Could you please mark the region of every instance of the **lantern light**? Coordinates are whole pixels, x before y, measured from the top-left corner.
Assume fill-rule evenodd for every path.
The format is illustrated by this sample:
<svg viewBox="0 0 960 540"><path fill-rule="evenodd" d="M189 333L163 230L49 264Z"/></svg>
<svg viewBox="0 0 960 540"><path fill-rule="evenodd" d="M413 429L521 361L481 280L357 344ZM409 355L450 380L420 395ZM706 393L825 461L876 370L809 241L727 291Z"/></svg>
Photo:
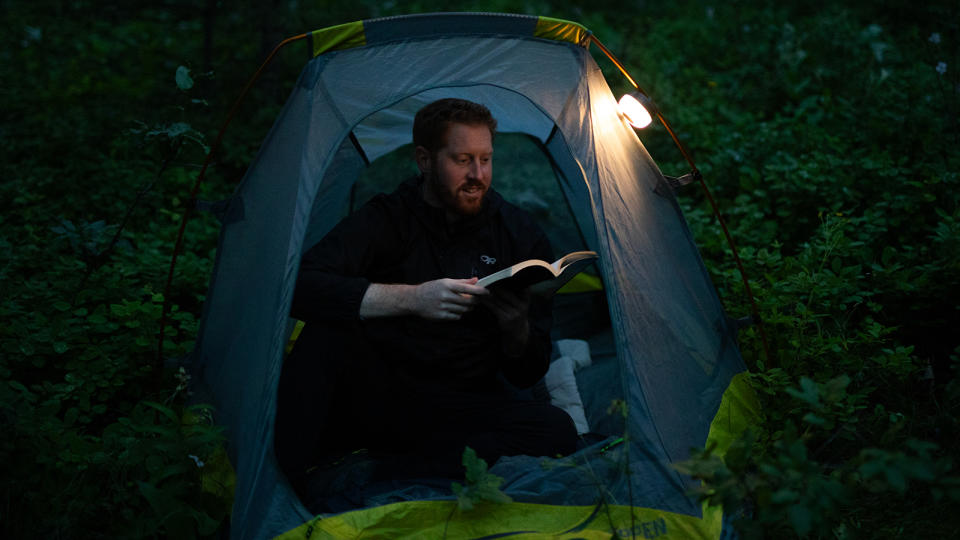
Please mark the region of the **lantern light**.
<svg viewBox="0 0 960 540"><path fill-rule="evenodd" d="M621 112L629 123L635 128L642 129L648 126L652 123L652 114L656 114L656 109L649 97L638 91L634 91L622 96L618 103Z"/></svg>

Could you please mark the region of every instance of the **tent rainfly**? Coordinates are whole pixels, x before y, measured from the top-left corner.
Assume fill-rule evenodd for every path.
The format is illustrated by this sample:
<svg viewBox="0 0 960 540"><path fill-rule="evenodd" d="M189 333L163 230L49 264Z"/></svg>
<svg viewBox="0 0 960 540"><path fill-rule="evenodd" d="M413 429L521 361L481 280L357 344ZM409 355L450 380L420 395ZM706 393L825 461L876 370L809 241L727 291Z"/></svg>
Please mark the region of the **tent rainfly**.
<svg viewBox="0 0 960 540"><path fill-rule="evenodd" d="M687 492L697 484L670 465L688 458L692 449L714 444L721 455L756 413L733 331L698 252L670 185L619 112L615 98L588 50L592 34L579 24L545 17L497 14L427 14L360 21L307 33L313 52L287 102L227 206L192 367L227 431L236 484L230 534L233 539L399 537L491 538L505 536L576 538L719 538L726 533L721 509L699 505ZM442 97L458 97L485 104L499 121L500 132L524 134L535 140L552 166L557 188L586 248L598 252L599 299L610 320L600 332L562 337L586 339L592 349L591 365L577 372L576 380L591 429L607 438L564 459L506 457L491 466L513 503L480 505L469 511L455 509L456 499L449 490L412 489L371 495L362 508L328 515L309 513L278 467L273 448L278 381L292 324L289 313L300 256L338 222L349 202L355 181L368 164L409 142L413 116L420 107Z"/></svg>

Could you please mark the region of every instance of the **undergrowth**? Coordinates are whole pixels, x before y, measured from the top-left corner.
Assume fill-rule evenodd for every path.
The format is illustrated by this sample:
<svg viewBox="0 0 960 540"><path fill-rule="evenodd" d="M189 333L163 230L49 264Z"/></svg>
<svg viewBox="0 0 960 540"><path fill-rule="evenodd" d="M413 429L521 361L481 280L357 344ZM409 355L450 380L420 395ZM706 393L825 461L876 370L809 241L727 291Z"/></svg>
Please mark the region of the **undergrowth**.
<svg viewBox="0 0 960 540"><path fill-rule="evenodd" d="M956 3L893 1L836 5L685 2L666 4L499 2L455 7L544 14L583 22L617 53L670 120L711 186L739 247L757 301L771 355L766 357L757 326L742 331L739 342L764 416L722 458L708 447L679 467L704 482L698 495L744 517L736 525L746 537L821 537L854 538L942 537L957 530L960 381L960 204L960 128L960 16ZM4 434L0 446L0 535L6 538L210 537L225 523L231 498L222 437L207 407L192 406L179 363L191 349L215 250L217 220L204 214L193 217L169 299L162 296L173 240L203 154L246 77L280 39L313 28L375 16L453 9L444 2L287 4L201 11L181 1L98 10L83 2L5 2L0 69L4 73L0 197L0 426ZM296 78L303 56L279 58L246 102L214 162L201 199L222 199L239 180ZM745 316L751 310L727 245L702 194L692 186L678 196L728 313ZM660 126L639 135L665 173L680 175L688 168ZM173 305L163 352L157 351L160 310L165 299ZM617 93L627 86L613 65L598 60Z"/></svg>

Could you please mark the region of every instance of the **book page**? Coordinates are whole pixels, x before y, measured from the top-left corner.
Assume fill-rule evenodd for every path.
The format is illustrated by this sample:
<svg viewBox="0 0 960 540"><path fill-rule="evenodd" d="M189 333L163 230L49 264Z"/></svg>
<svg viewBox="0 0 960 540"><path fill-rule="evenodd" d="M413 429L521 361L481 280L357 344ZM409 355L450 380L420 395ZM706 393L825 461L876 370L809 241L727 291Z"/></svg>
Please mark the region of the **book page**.
<svg viewBox="0 0 960 540"><path fill-rule="evenodd" d="M569 280L597 258L597 253L590 251L580 251L570 253L551 264L541 260L533 259L521 262L480 279L477 284L485 288L501 281L508 281L513 288L521 289L533 286L540 290L548 290L552 287L554 291Z"/></svg>

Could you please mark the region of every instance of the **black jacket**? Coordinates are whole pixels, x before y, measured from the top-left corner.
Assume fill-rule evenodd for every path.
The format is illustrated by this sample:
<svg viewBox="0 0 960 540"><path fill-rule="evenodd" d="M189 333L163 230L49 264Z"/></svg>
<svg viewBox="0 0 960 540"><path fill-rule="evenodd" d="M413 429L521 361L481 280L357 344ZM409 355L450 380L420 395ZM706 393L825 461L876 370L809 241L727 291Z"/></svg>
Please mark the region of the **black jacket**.
<svg viewBox="0 0 960 540"><path fill-rule="evenodd" d="M303 256L291 312L294 317L307 321L304 334L327 322L358 321L361 300L370 283L417 284L434 279L481 277L532 257L552 262L553 256L547 237L527 213L511 204L491 189L480 213L449 225L442 209L429 206L421 197L419 177L403 182L392 195L379 195L342 221ZM535 300L530 309L531 336L525 353L518 359L505 358L495 316L481 305L457 321L433 321L411 316L370 319L359 322L364 339L370 343L396 376L454 389L481 390L494 383L498 371L517 387L529 387L547 371L550 353L550 302ZM322 357L323 350L314 353Z"/></svg>

